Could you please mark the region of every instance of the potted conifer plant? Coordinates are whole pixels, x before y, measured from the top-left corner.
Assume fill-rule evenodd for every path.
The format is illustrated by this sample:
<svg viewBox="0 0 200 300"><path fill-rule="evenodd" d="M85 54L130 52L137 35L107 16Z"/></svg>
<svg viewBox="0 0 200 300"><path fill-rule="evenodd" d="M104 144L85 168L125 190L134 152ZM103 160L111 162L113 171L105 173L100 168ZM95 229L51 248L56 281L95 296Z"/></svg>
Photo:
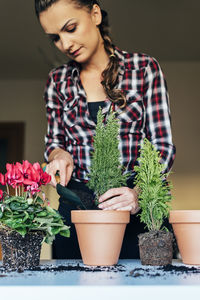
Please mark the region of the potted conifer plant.
<svg viewBox="0 0 200 300"><path fill-rule="evenodd" d="M91 265L99 265L104 266L117 264L123 240L126 225L130 219L130 211L106 211L97 209L99 195L101 195L111 188L126 186L127 174L123 174L123 170L120 161L120 153L118 147L119 141L118 143L119 126L118 121L115 117L115 113L111 111L107 119L106 125L104 122L104 117L100 107L97 118L96 134L94 138L94 149L91 166L90 177L88 184L89 189L94 190L96 209L92 210L77 210L72 211L72 221L75 225L82 257L84 264Z"/></svg>
<svg viewBox="0 0 200 300"><path fill-rule="evenodd" d="M173 234L166 229L163 225L164 221L169 215L171 196L170 192L171 186L167 180L167 174L164 173L164 165L160 163L160 154L151 143L151 142L145 139L140 150L140 156L138 160L139 165L135 166L136 176L135 183L138 188L139 194L139 204L141 211L139 215L142 222L146 224L148 231L139 235L139 244L140 258L143 265L166 265L172 263L173 249Z"/></svg>
<svg viewBox="0 0 200 300"><path fill-rule="evenodd" d="M3 265L7 271L28 269L39 265L41 247L42 241L51 244L56 234L60 234L67 237L69 236L69 227L64 224L61 215L55 210L50 207L48 201L45 197L44 193L41 192L41 186L48 184L51 178L46 172L44 172L38 163L31 164L27 160L22 163L17 162L16 164L6 164L7 171L5 175L0 173L0 185L7 187L4 191L0 189L0 241L2 246L3 258Z"/></svg>

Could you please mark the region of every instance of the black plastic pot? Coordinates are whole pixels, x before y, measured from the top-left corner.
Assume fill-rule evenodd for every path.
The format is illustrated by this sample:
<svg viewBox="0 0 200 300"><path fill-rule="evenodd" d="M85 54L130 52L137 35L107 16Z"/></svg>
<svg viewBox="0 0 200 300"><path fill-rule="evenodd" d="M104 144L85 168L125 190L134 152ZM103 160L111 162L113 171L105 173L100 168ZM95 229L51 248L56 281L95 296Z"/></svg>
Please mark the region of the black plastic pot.
<svg viewBox="0 0 200 300"><path fill-rule="evenodd" d="M43 232L38 231L34 232L30 232L23 237L18 233L14 231L4 229L0 229L0 241L2 246L3 266L7 271L21 271L32 268L39 265L40 261L41 244L44 236Z"/></svg>

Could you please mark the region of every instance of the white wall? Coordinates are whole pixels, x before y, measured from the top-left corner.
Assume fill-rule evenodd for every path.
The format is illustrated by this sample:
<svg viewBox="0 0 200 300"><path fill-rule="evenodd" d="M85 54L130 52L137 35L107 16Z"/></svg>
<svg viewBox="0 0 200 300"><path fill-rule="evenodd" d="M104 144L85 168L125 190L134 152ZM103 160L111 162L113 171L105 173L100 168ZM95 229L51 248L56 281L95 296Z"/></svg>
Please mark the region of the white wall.
<svg viewBox="0 0 200 300"><path fill-rule="evenodd" d="M2 81L1 79L0 84L0 121L21 121L25 122L25 145L24 158L29 160L31 162L37 162L35 161L43 162L44 141L44 137L46 130L46 125L45 106L43 98L43 93L45 82L45 80L8 80Z"/></svg>

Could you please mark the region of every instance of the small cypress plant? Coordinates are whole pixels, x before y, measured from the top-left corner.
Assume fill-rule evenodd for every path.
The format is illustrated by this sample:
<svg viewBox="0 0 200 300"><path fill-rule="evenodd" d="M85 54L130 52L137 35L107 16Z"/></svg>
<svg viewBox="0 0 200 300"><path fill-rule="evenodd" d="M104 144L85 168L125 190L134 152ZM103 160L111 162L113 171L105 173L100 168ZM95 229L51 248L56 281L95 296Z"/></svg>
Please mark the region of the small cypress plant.
<svg viewBox="0 0 200 300"><path fill-rule="evenodd" d="M138 160L139 165L134 168L136 172L135 184L139 189L139 193L138 197L139 201L139 205L141 209L140 218L141 221L146 224L148 231L158 231L165 228L162 226L164 219L169 216L170 204L172 198L170 193L171 185L167 180L168 174L164 174L164 170L165 166L162 164L160 162L161 157L159 152L155 148L148 139L145 139L142 146L140 150L140 156Z"/></svg>
<svg viewBox="0 0 200 300"><path fill-rule="evenodd" d="M99 109L97 117L96 134L94 138L94 153L93 151L89 178L88 187L95 192L95 204L98 205L98 198L107 191L112 188L117 188L122 186L126 186L126 181L129 174L123 174L123 167L120 162L120 152L118 148L119 142L118 138L119 130L119 124L114 112L112 111L109 113L106 124L104 124L104 117L102 113L102 109L100 107Z"/></svg>

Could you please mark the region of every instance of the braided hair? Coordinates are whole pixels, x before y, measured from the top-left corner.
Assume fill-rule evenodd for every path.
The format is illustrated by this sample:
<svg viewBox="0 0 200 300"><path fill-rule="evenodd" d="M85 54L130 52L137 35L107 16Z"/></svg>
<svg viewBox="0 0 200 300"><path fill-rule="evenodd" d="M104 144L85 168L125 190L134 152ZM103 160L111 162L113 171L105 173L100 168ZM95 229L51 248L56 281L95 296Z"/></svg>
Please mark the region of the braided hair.
<svg viewBox="0 0 200 300"><path fill-rule="evenodd" d="M119 62L117 57L114 52L114 45L111 39L109 29L109 25L107 12L105 10L101 10L102 16L102 23L98 26L102 37L104 42L104 47L109 57L109 61L106 67L102 73L102 79L101 83L107 96L113 103L117 103L121 108L126 106L126 100L125 96L122 91L116 88L116 86L118 83L118 74ZM35 0L35 9L37 17L39 18L40 13L46 10L53 4L60 0ZM67 0L69 1L79 8L86 7L90 12L92 9L94 4L100 6L98 0Z"/></svg>

